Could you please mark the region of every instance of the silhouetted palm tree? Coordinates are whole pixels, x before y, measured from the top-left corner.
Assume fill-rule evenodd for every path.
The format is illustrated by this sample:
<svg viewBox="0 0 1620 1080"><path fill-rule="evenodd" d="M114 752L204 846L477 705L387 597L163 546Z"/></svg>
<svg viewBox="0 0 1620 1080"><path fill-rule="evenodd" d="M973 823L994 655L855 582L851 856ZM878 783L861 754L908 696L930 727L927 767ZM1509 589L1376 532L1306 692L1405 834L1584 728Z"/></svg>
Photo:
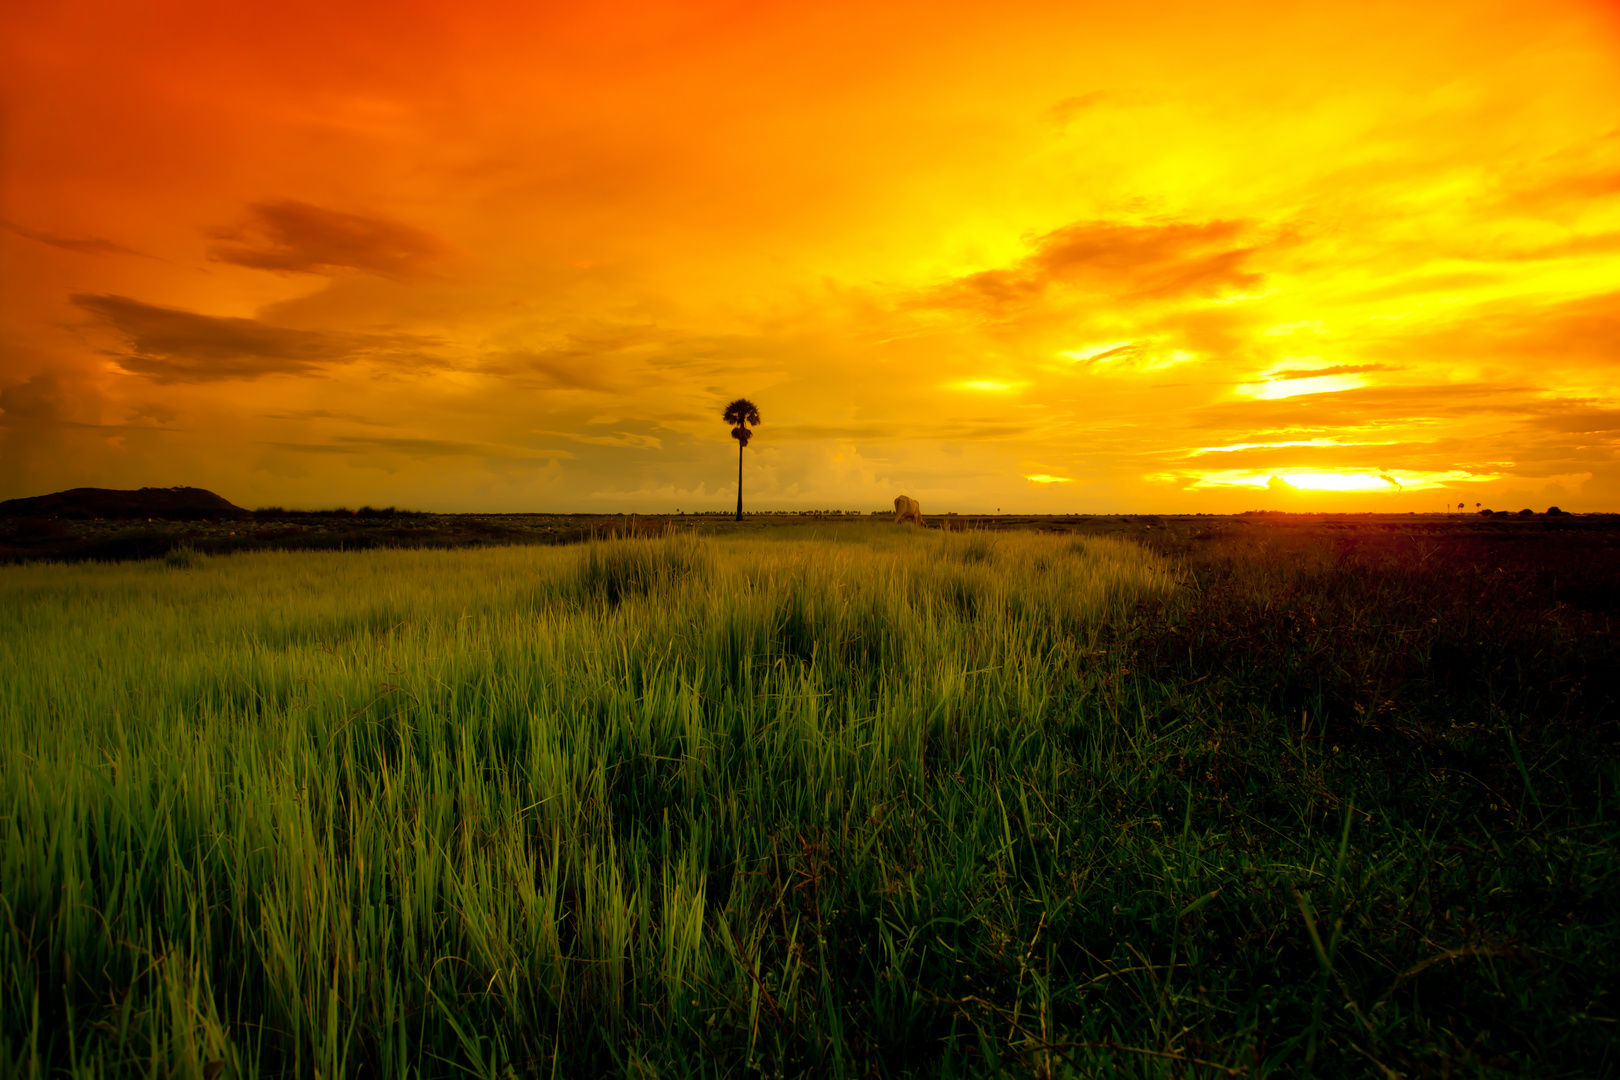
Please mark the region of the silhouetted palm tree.
<svg viewBox="0 0 1620 1080"><path fill-rule="evenodd" d="M736 521L742 521L742 451L747 445L752 435L748 425L757 425L761 422L757 407L747 399L737 399L726 406L722 416L725 421L733 425L731 436L739 442L739 461L738 494Z"/></svg>

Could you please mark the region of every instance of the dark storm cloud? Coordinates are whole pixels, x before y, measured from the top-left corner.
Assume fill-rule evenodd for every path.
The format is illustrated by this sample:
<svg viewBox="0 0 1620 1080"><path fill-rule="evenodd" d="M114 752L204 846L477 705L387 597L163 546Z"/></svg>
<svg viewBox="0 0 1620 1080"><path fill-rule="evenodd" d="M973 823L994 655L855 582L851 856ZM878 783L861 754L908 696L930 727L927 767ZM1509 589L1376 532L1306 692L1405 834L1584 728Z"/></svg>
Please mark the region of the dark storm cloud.
<svg viewBox="0 0 1620 1080"><path fill-rule="evenodd" d="M79 239L67 238L26 228L10 221L0 220L0 226L22 237L77 253L89 255L127 255L146 258L144 254L119 244L97 237L91 237Z"/></svg>
<svg viewBox="0 0 1620 1080"><path fill-rule="evenodd" d="M1253 227L1245 221L1216 221L1136 225L1106 221L1079 222L1038 237L1032 254L1009 267L972 273L930 291L920 299L917 306L1002 312L1034 302L1058 287L1072 287L1129 300L1146 300L1209 297L1256 288L1263 277L1244 265L1261 247L1243 240Z"/></svg>
<svg viewBox="0 0 1620 1080"><path fill-rule="evenodd" d="M159 383L198 382L256 378L272 374L310 374L326 367L367 358L425 365L433 361L423 350L432 341L408 335L382 335L296 329L272 326L255 319L209 316L181 310L159 307L116 295L77 294L69 299L127 340L131 352L116 357L125 370L150 376Z"/></svg>
<svg viewBox="0 0 1620 1080"><path fill-rule="evenodd" d="M293 200L250 204L246 221L236 226L211 230L209 235L219 242L208 248L211 259L246 267L280 272L323 273L345 268L359 270L398 280L423 276L427 266L445 254L448 247L432 234L394 221L334 211Z"/></svg>

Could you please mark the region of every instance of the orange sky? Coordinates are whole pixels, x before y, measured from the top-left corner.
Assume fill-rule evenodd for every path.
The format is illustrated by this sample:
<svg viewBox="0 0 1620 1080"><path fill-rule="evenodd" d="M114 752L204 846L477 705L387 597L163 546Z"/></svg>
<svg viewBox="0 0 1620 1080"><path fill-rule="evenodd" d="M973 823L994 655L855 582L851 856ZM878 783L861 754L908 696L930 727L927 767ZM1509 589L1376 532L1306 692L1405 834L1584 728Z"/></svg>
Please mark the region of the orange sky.
<svg viewBox="0 0 1620 1080"><path fill-rule="evenodd" d="M699 510L734 504L736 453L720 408L748 395L764 419L746 454L746 506L875 510L906 491L932 510L1232 512L1250 508L1433 511L1450 505L1620 510L1620 7L1591 0L1477 3L686 3L682 4L54 2L5 6L0 42L0 499L80 486L201 485L245 506L389 505L442 510Z"/></svg>

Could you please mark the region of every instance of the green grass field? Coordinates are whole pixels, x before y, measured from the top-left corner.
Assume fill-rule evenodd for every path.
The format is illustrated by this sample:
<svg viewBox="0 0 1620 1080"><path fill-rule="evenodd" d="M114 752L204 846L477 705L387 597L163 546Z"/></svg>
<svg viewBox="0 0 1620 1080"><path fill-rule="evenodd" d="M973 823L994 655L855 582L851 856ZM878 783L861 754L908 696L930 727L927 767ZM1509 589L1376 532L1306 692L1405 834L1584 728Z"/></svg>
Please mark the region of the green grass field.
<svg viewBox="0 0 1620 1080"><path fill-rule="evenodd" d="M1534 583L1475 602L1462 565L1304 544L1289 552L1207 536L1151 549L1114 538L930 532L865 522L543 547L191 556L144 563L0 567L0 1068L19 1075L280 1076L843 1076L1600 1075L1614 1070L1617 824L1612 618L1548 602Z"/></svg>

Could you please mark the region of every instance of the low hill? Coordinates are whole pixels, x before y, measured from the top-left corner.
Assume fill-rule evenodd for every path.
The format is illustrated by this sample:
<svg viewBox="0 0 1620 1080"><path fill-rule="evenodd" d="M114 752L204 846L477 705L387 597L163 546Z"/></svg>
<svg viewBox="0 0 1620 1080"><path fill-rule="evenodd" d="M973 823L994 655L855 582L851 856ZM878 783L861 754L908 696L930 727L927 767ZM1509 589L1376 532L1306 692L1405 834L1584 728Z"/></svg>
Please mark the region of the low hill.
<svg viewBox="0 0 1620 1080"><path fill-rule="evenodd" d="M189 487L129 489L77 488L40 496L0 502L0 516L37 518L90 519L128 519L195 520L248 519L252 513L207 490Z"/></svg>

